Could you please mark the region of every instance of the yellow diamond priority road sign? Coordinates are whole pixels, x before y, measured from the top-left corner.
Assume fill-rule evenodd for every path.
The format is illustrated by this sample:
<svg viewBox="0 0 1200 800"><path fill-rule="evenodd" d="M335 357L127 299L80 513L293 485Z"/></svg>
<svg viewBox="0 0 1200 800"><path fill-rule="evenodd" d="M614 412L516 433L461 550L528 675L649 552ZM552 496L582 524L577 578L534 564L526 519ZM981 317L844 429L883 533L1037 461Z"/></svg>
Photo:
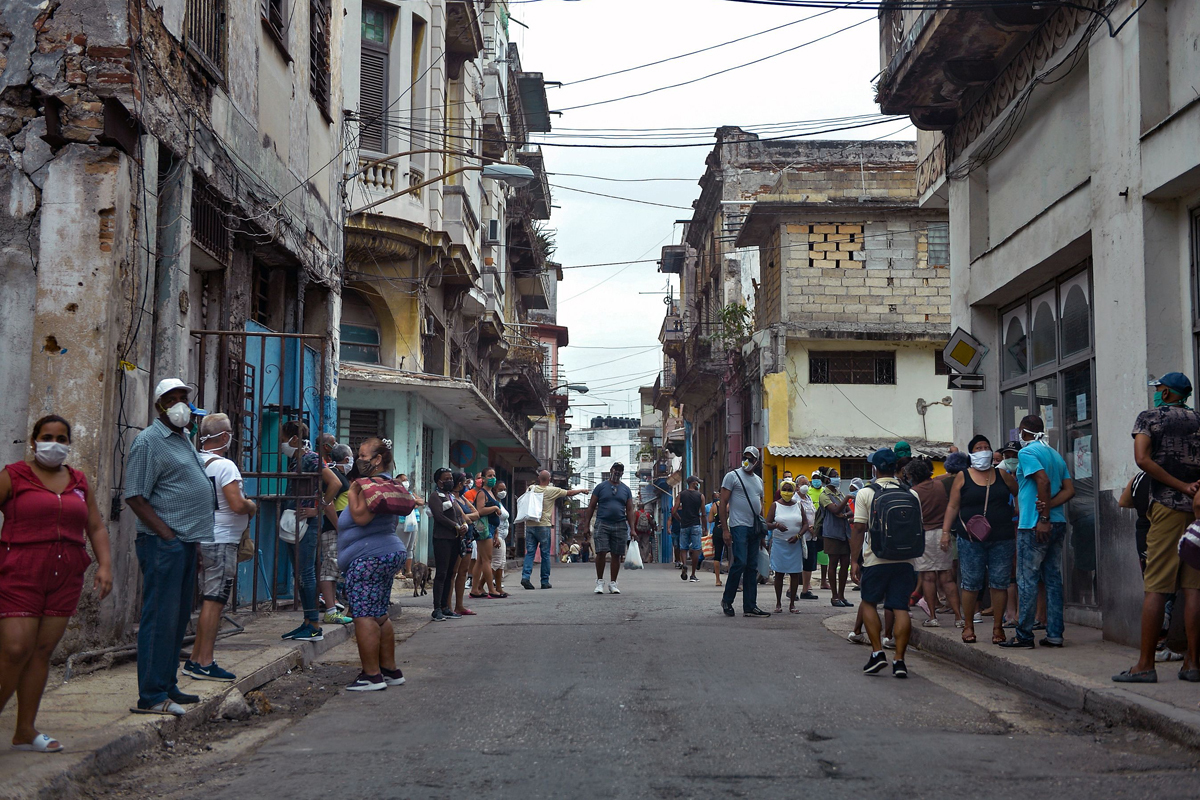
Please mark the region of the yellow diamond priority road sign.
<svg viewBox="0 0 1200 800"><path fill-rule="evenodd" d="M955 332L942 352L943 360L948 366L957 372L966 374L975 373L980 363L988 351L987 347L960 327Z"/></svg>

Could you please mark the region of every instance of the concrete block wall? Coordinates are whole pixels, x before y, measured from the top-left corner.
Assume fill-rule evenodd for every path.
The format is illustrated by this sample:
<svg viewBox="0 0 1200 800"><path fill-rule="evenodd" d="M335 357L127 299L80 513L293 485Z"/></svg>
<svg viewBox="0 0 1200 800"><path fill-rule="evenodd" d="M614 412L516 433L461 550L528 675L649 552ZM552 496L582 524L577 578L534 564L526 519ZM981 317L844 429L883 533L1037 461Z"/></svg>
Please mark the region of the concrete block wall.
<svg viewBox="0 0 1200 800"><path fill-rule="evenodd" d="M942 338L949 336L950 314L950 284L949 269L929 266L926 221L914 218L841 222L786 223L780 226L781 263L784 272L779 283L782 296L781 312L788 324L808 328L822 328L835 331L893 332Z"/></svg>

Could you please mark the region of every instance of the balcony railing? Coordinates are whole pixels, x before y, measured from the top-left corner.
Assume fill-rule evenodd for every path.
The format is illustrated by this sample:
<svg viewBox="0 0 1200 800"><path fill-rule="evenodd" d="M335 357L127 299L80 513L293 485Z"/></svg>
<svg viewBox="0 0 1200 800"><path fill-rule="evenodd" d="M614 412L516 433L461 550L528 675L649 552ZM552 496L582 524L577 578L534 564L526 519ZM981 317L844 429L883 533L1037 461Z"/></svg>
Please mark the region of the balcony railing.
<svg viewBox="0 0 1200 800"><path fill-rule="evenodd" d="M397 187L397 167L395 162L390 161L378 163L373 163L375 159L360 157L358 161L358 167L361 171L358 178L361 183L371 189L387 191L395 191Z"/></svg>

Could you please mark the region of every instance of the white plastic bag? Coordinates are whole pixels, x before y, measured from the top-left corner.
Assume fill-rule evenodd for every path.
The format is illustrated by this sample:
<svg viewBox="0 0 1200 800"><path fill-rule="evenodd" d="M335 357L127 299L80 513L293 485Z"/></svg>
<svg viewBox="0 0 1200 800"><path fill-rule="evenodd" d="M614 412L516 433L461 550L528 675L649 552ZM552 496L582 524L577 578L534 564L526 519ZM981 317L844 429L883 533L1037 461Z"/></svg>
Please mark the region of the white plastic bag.
<svg viewBox="0 0 1200 800"><path fill-rule="evenodd" d="M286 509L281 514L279 520L279 525L278 538L285 543L294 544L305 536L307 525L299 528L295 509ZM298 527L300 532L297 535Z"/></svg>
<svg viewBox="0 0 1200 800"><path fill-rule="evenodd" d="M419 512L415 509L405 518L404 529L406 533L411 533L417 531L419 520Z"/></svg>
<svg viewBox="0 0 1200 800"><path fill-rule="evenodd" d="M758 575L763 578L769 577L770 573L770 555L768 551L759 548L757 556Z"/></svg>
<svg viewBox="0 0 1200 800"><path fill-rule="evenodd" d="M629 546L625 558L624 567L631 570L642 569L644 565L642 559L640 552L640 548L637 541L632 541Z"/></svg>
<svg viewBox="0 0 1200 800"><path fill-rule="evenodd" d="M543 510L543 494L530 489L521 496L518 501L516 522L538 525L541 521Z"/></svg>

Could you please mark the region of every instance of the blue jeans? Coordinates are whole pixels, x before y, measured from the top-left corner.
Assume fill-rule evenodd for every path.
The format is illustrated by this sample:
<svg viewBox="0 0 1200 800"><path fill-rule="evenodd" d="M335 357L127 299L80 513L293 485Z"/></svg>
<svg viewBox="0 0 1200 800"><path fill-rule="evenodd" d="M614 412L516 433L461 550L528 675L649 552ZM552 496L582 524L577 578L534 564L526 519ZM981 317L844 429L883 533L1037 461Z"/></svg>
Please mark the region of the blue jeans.
<svg viewBox="0 0 1200 800"><path fill-rule="evenodd" d="M758 553L761 543L761 537L754 536L752 526L730 526L731 537L732 561L724 588L722 602L731 605L736 596L739 580L742 584L743 610L748 611L757 606Z"/></svg>
<svg viewBox="0 0 1200 800"><path fill-rule="evenodd" d="M177 671L183 640L191 615L193 595L196 587L196 544L174 540L167 543L155 535L140 535L136 537L135 548L143 579L143 601L137 642L138 708L147 708L167 700L170 693L177 693Z"/></svg>
<svg viewBox="0 0 1200 800"><path fill-rule="evenodd" d="M298 574L300 585L300 597L305 621L317 623L319 619L317 604L316 557L318 543L321 517L317 516L307 520L304 537L296 544L282 542L285 554Z"/></svg>
<svg viewBox="0 0 1200 800"><path fill-rule="evenodd" d="M528 581L532 575L535 553L539 546L541 549L540 578L543 585L549 583L552 557L550 551L551 527L527 526L525 536L526 551L522 575L522 581Z"/></svg>
<svg viewBox="0 0 1200 800"><path fill-rule="evenodd" d="M1039 580L1044 583L1046 591L1047 638L1060 643L1064 636L1062 563L1066 523L1052 523L1050 538L1044 542L1038 542L1035 529L1018 529L1018 570L1019 614L1016 631L1017 639L1030 640L1034 638L1032 628L1034 624Z"/></svg>

